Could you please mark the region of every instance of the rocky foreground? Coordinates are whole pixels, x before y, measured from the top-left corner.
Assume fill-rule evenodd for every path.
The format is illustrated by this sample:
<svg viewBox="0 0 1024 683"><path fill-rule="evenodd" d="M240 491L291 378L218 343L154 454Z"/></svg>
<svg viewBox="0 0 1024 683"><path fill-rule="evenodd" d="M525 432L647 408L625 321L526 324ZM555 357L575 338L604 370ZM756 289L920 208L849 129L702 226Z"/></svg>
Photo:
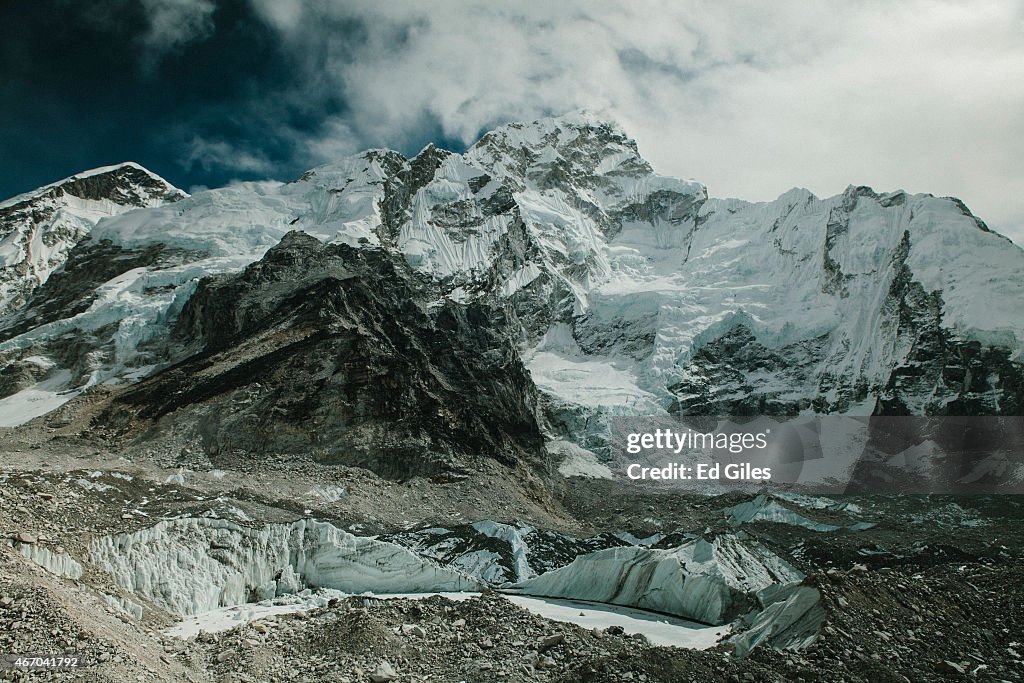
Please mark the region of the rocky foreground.
<svg viewBox="0 0 1024 683"><path fill-rule="evenodd" d="M737 524L737 506L758 501L751 496L699 497L644 495L574 478L538 497L487 471L455 483L389 482L361 469L294 461L256 471L168 468L130 451L118 456L43 427L5 437L7 459L0 488L3 571L0 575L0 653L77 653L89 666L74 672L2 672L3 680L156 681L873 681L1021 680L1024 676L1021 549L1023 504L1011 496L968 498L869 497L840 501L829 509L799 508L800 516L774 522L753 520ZM181 617L161 607L159 590L148 596L127 591L89 552L90 543L113 533L149 529L159 520L178 517L222 519L251 528L302 519L325 519L344 528L405 535L441 520L460 522L459 500L479 505L479 516L519 522L579 539L612 529L663 536L664 545L690 530L706 538L736 537L764 545L807 576L801 585L818 590L825 619L808 647L781 650L762 644L747 652L730 637L750 628L741 620L722 626L723 640L709 650L659 646L620 627L586 628L533 615L490 588L467 599L339 597L301 613L266 615L225 630L178 637L171 630ZM814 531L799 520L830 526L849 519L852 505L865 530ZM327 480L348 491L341 502L314 491Z"/></svg>

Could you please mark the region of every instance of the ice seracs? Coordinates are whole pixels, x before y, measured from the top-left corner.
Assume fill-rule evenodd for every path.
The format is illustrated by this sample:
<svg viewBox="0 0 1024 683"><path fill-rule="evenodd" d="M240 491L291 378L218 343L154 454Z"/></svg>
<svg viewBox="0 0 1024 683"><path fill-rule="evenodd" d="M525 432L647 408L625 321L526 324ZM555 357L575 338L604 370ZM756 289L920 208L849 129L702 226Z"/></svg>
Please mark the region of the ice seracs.
<svg viewBox="0 0 1024 683"><path fill-rule="evenodd" d="M592 626L589 621L618 617L658 620L654 615L633 610L618 611L614 606L647 610L712 625L724 625L741 618L746 627L733 645L745 653L764 640L778 647L801 647L816 638L822 613L816 591L799 586L804 575L762 546L727 534L708 540L699 537L670 550L656 550L640 544L587 552L585 546L599 539L577 540L528 527L516 527L485 520L467 526L461 533L441 528L422 530L400 538L407 549L388 540L354 536L328 523L307 519L255 528L245 527L220 519L203 517L168 520L135 532L96 538L89 545L89 561L109 573L119 588L176 616L191 617L174 630L181 636L208 623L232 624L267 614L321 607L333 596L370 592L379 595L444 593L454 598L497 585L509 598L539 613ZM717 642L724 629L702 629L699 624L667 620L652 632L670 645L707 648ZM57 574L78 579L83 567L69 557L23 553ZM140 619L144 607L126 597L104 596L104 600ZM570 564L559 564L555 546L562 543L577 557ZM488 538L494 542L493 550L484 550ZM509 575L519 582L509 586Z"/></svg>
<svg viewBox="0 0 1024 683"><path fill-rule="evenodd" d="M420 557L399 545L352 535L328 523L305 519L289 524L273 524L260 529L242 527L221 519L188 518L158 522L156 526L135 532L97 538L89 544L90 561L108 571L119 586L148 600L174 614L188 615L298 592L309 587L333 588L354 594L368 591L385 593L475 590L481 587L479 581Z"/></svg>
<svg viewBox="0 0 1024 683"><path fill-rule="evenodd" d="M743 543L730 534L711 539L697 538L674 549L665 550L636 546L608 549L579 557L567 566L515 584L512 588L524 594L548 597L587 600L641 608L673 615L708 624L723 624L772 602L772 595L786 586L798 584L804 577L799 571L760 545Z"/></svg>
<svg viewBox="0 0 1024 683"><path fill-rule="evenodd" d="M16 548L19 553L55 575L72 579L80 579L83 574L83 569L80 563L65 552L54 551L42 545L23 543L19 543Z"/></svg>

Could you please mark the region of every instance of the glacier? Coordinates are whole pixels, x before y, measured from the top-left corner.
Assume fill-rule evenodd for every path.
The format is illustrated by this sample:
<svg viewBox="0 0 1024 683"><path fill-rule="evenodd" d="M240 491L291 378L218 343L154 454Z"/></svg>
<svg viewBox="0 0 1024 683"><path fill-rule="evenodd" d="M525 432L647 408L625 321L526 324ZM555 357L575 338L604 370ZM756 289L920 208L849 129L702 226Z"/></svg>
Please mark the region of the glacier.
<svg viewBox="0 0 1024 683"><path fill-rule="evenodd" d="M526 595L592 601L640 608L677 616L707 624L720 625L772 603L780 590L800 583L804 577L798 570L760 545L742 542L732 535L720 535L711 540L697 538L672 549L665 550L636 546L608 549L578 557L569 565L517 583L506 588Z"/></svg>
<svg viewBox="0 0 1024 683"><path fill-rule="evenodd" d="M310 587L331 588L350 593L373 592L382 593L480 590L482 584L471 576L441 567L400 546L365 537L354 536L326 522L304 519L288 524L272 524L256 530L216 518L185 518L161 521L154 526L134 532L96 538L89 544L89 560L109 573L119 586L176 615L189 615L295 593Z"/></svg>
<svg viewBox="0 0 1024 683"><path fill-rule="evenodd" d="M591 626L597 623L626 623L631 629L660 639L666 646L711 647L738 622L748 627L729 640L741 655L765 640L778 647L802 647L817 637L821 613L817 592L800 586L803 574L759 544L725 534L710 540L698 537L672 549L658 550L639 544L586 552L596 540L552 539L552 533L483 520L468 526L467 530L509 547L498 554L474 548L474 541L455 543L450 529L426 529L402 539L407 548L385 539L354 536L326 522L303 518L292 523L247 527L214 517L184 517L164 520L138 531L94 538L88 546L88 559L131 597L102 595L109 605L140 620L147 603L183 619L167 633L184 637L204 629L221 629L269 615L324 607L332 598L366 593L382 600L392 596L414 597L440 594L460 600L496 584L504 597L534 612L560 620ZM83 566L70 557L22 546L21 553L58 575L80 579ZM575 560L552 569L551 542L572 545ZM527 563L532 554L540 574Z"/></svg>

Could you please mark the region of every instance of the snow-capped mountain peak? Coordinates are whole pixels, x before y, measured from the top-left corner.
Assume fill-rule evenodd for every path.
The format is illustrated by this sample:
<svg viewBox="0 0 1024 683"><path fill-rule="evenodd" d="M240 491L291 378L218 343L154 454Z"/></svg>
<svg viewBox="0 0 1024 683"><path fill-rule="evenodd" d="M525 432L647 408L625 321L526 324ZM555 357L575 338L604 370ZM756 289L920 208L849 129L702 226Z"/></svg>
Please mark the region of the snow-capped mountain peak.
<svg viewBox="0 0 1024 683"><path fill-rule="evenodd" d="M162 196L184 198L187 194L136 162L127 161L120 163L86 170L0 202L0 210L49 194L75 196L80 199L96 201L106 199L124 205L133 205L140 208L155 205L152 198Z"/></svg>
<svg viewBox="0 0 1024 683"><path fill-rule="evenodd" d="M132 161L101 167L79 173L0 203L0 315L24 304L39 285L64 263L68 253L91 229L100 219L135 209L152 207L188 196L162 178Z"/></svg>

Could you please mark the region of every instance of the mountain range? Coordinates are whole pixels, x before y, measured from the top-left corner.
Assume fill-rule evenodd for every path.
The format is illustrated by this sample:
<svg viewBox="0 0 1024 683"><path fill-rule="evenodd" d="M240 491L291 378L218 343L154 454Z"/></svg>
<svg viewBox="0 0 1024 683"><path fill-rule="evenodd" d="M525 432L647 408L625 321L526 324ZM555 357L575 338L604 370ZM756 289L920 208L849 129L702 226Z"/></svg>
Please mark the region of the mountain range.
<svg viewBox="0 0 1024 683"><path fill-rule="evenodd" d="M496 128L460 155L430 145L410 159L388 149L367 151L309 171L293 182L242 182L190 196L134 163L95 169L0 203L0 419L8 427L49 413L71 400L97 402L89 427L118 439L159 439L163 431L187 432L209 453L226 458L264 452L313 452L321 462L363 466L389 477L452 475L485 458L577 473L601 468L610 418L626 415L1019 415L1024 407L1024 250L990 229L958 199L853 186L827 199L797 188L768 203L711 198L702 183L658 175L618 125L580 113Z"/></svg>

